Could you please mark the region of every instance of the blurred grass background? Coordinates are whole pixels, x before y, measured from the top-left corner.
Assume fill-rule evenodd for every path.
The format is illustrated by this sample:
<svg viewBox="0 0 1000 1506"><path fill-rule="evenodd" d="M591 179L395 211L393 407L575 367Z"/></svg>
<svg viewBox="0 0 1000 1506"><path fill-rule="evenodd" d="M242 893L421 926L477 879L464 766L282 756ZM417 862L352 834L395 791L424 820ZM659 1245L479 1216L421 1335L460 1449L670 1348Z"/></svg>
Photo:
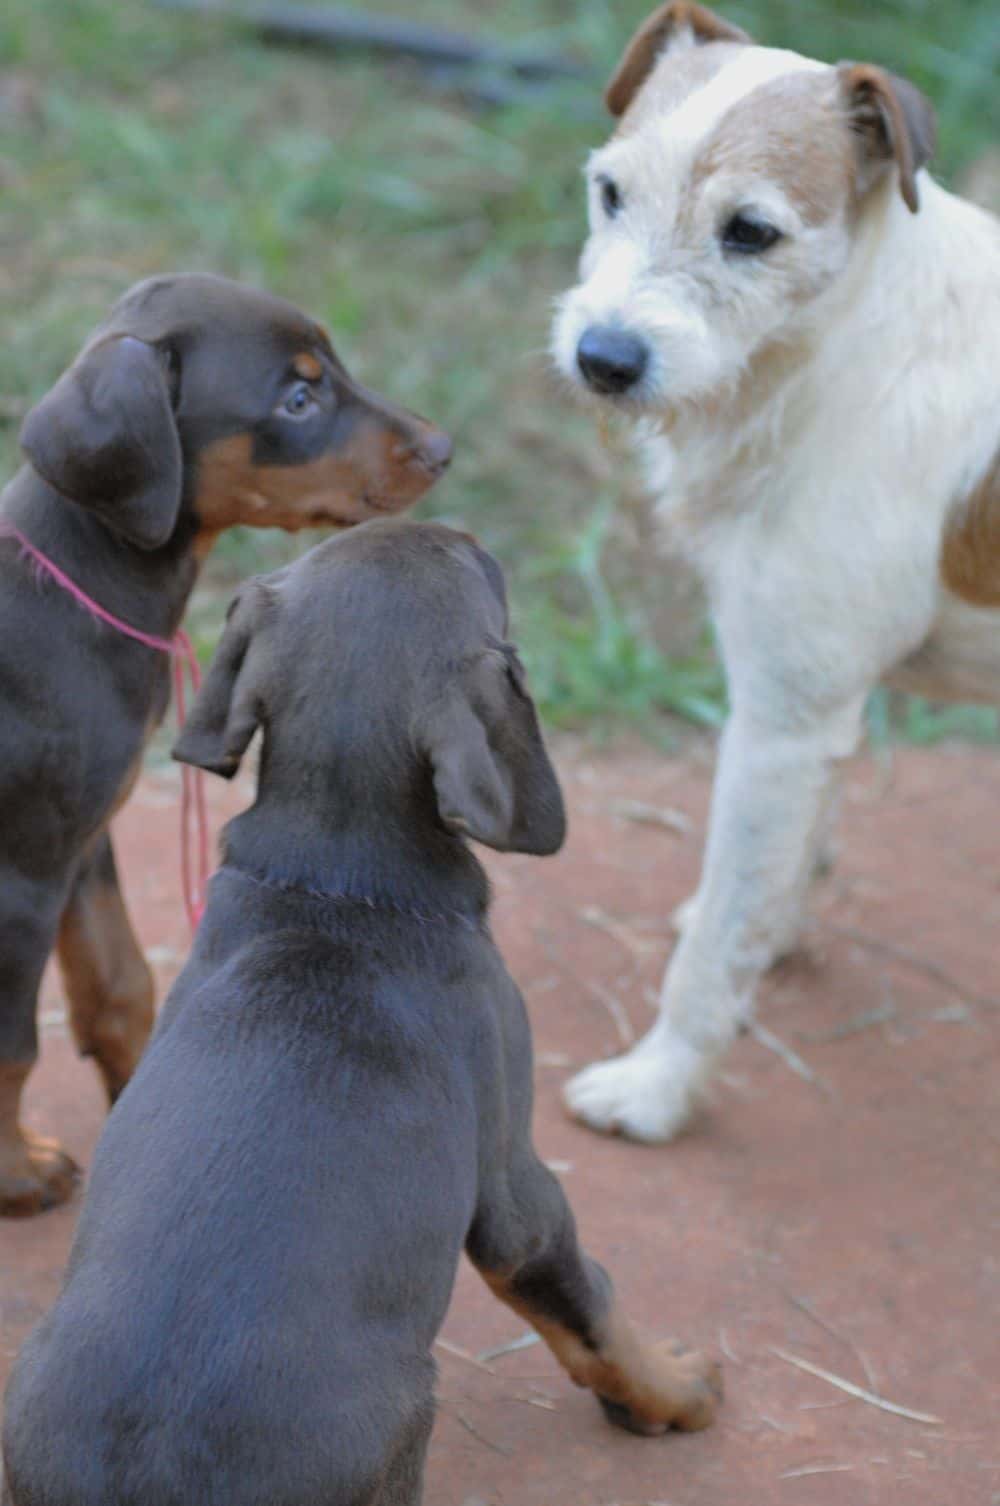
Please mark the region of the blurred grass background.
<svg viewBox="0 0 1000 1506"><path fill-rule="evenodd" d="M723 714L724 689L689 581L654 559L649 521L623 434L601 437L550 372L545 351L552 298L571 282L585 221L580 164L608 130L599 88L652 0L423 0L418 19L577 58L593 75L488 107L474 105L412 65L265 46L219 19L195 20L128 0L4 0L0 21L0 453L5 477L15 466L18 416L49 386L111 302L132 280L163 269L209 269L273 288L329 324L341 354L360 377L449 427L458 445L454 469L421 510L471 527L501 557L511 579L517 629L542 707L550 721L605 727L627 721L662 734L672 713L713 725ZM941 118L940 176L952 183L981 168L1000 141L1000 17L995 0L954 0L946 9L927 0L737 0L719 8L762 40L826 57L874 60L910 77L932 97ZM309 541L245 532L227 538L214 553L194 614L202 646L209 651L233 580L281 561ZM945 735L995 735L996 714L978 707L945 710L880 697L873 710L874 731L926 741ZM417 16L400 0L379 0L364 9Z"/></svg>

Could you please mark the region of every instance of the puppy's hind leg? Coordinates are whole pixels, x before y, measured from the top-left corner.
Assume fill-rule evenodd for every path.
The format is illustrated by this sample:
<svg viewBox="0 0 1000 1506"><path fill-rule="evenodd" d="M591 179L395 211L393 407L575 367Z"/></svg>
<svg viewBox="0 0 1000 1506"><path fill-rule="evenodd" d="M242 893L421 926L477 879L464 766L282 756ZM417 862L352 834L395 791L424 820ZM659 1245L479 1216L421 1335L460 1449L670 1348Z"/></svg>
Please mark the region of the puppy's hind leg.
<svg viewBox="0 0 1000 1506"><path fill-rule="evenodd" d="M370 1506L421 1506L426 1455L434 1419L433 1399L429 1394L424 1404L418 1407L416 1414L398 1445L388 1469Z"/></svg>
<svg viewBox="0 0 1000 1506"><path fill-rule="evenodd" d="M4 876L0 922L0 1216L29 1216L67 1201L77 1180L77 1167L55 1141L38 1136L21 1124L21 1104L24 1087L38 1054L37 995L42 973L54 940L60 896L9 873Z"/></svg>
<svg viewBox="0 0 1000 1506"><path fill-rule="evenodd" d="M701 1353L688 1352L673 1342L653 1344L641 1340L618 1305L610 1279L602 1267L580 1249L573 1216L557 1181L529 1150L521 1152L482 1201L467 1245L468 1254L496 1296L532 1325L576 1384L592 1389L611 1422L641 1435L659 1435L671 1428L693 1431L711 1424L721 1391L718 1367Z"/></svg>
<svg viewBox="0 0 1000 1506"><path fill-rule="evenodd" d="M94 1057L112 1104L128 1081L150 1036L154 1017L154 986L152 976L133 932L121 894L110 835L103 833L79 870L61 920L58 939L58 958L70 1008L71 1027L81 1054Z"/></svg>

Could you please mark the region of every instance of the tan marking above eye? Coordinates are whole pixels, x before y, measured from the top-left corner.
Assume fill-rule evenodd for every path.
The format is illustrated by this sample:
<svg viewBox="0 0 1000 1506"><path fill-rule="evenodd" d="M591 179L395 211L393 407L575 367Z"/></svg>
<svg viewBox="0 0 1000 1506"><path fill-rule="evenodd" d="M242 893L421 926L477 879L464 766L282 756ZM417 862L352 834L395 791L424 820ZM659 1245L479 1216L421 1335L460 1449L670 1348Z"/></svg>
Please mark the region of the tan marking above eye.
<svg viewBox="0 0 1000 1506"><path fill-rule="evenodd" d="M297 376L307 381L318 381L322 377L324 368L320 360L310 352L298 352L292 360L292 369Z"/></svg>

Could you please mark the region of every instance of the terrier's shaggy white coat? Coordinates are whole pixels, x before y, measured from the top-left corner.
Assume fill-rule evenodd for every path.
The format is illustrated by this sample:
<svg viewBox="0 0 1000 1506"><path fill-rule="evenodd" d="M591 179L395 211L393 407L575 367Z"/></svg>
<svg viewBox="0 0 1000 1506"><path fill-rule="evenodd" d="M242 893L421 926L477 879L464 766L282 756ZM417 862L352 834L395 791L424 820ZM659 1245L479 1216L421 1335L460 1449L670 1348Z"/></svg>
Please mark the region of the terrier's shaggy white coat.
<svg viewBox="0 0 1000 1506"><path fill-rule="evenodd" d="M617 402L636 413L658 513L706 582L733 708L722 738L702 877L664 980L659 1021L630 1053L584 1070L566 1088L571 1112L593 1127L655 1142L675 1135L752 1005L757 980L797 936L810 877L825 836L837 765L857 747L866 697L880 679L936 697L1000 701L1000 549L1000 225L989 215L945 191L922 170L933 140L931 110L912 87L868 65L831 65L757 46L698 5L662 6L634 39L607 94L620 128L589 162L591 228L578 285L562 299L552 338L556 360L568 377L582 384L577 348L585 330L610 327L640 340L648 358L641 377ZM737 244L763 223L777 238L763 249Z"/></svg>

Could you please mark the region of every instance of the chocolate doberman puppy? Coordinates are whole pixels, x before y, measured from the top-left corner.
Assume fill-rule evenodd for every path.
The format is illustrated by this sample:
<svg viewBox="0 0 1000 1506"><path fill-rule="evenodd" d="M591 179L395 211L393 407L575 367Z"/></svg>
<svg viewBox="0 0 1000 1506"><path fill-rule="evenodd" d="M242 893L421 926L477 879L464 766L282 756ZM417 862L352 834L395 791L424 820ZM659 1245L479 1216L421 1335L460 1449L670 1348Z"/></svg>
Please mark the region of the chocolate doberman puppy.
<svg viewBox="0 0 1000 1506"><path fill-rule="evenodd" d="M122 903L107 826L136 777L145 743L168 706L170 670L165 656L95 620L53 582L39 577L9 528L15 527L103 608L146 633L170 638L178 627L201 560L217 533L238 523L296 529L321 524L349 525L404 506L423 495L449 461L451 444L440 430L358 385L339 362L323 329L286 302L217 278L185 275L148 280L126 293L69 370L26 419L21 440L29 462L0 496L0 1213L30 1214L67 1198L74 1182L74 1164L56 1145L27 1133L18 1123L22 1088L37 1054L36 995L44 964L57 943L76 1043L97 1062L112 1101L132 1072L152 1025L153 986Z"/></svg>
<svg viewBox="0 0 1000 1506"><path fill-rule="evenodd" d="M225 827L222 859L190 960L166 1003L151 1044L103 1130L62 1296L21 1352L7 1393L4 1447L9 1506L417 1506L433 1409L432 1352L463 1246L495 1293L533 1324L575 1381L597 1393L612 1421L646 1434L707 1425L714 1411L716 1372L701 1356L640 1342L619 1310L606 1272L580 1250L569 1205L531 1145L532 1050L525 1008L487 929L488 882L466 839L502 850L551 854L564 840L563 804L508 628L500 568L466 536L438 525L377 521L320 545L291 567L250 583L237 597L204 687L176 751L178 758L231 777L258 725L264 732L255 805Z"/></svg>

